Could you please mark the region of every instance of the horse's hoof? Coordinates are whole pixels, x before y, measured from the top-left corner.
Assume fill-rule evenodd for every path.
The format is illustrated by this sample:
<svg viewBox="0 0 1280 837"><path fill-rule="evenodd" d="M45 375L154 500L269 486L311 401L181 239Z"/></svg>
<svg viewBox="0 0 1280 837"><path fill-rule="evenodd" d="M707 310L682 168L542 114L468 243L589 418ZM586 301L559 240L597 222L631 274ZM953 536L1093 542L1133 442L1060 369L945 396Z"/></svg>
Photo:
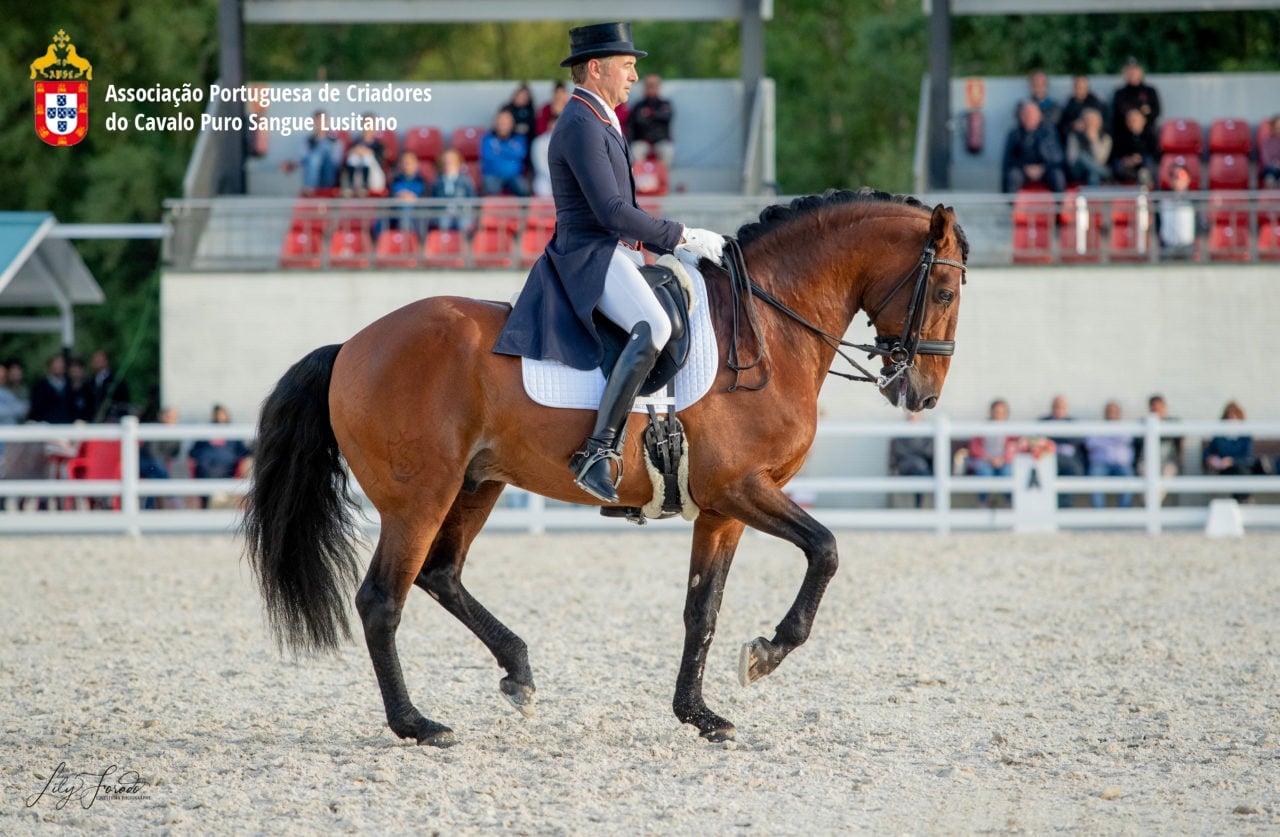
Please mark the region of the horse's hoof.
<svg viewBox="0 0 1280 837"><path fill-rule="evenodd" d="M442 748L450 747L458 743L453 730L446 726L424 719L420 722L416 738L419 746L432 746Z"/></svg>
<svg viewBox="0 0 1280 837"><path fill-rule="evenodd" d="M531 686L516 682L507 677L500 680L500 690L503 696L526 718L533 718L536 713L536 702L535 689Z"/></svg>
<svg viewBox="0 0 1280 837"><path fill-rule="evenodd" d="M742 642L742 648L737 655L737 681L747 687L778 667L777 655L772 642L759 636L749 642Z"/></svg>
<svg viewBox="0 0 1280 837"><path fill-rule="evenodd" d="M711 729L705 729L700 731L700 736L709 742L714 743L721 743L735 740L736 736L736 728L731 724L727 722L722 722L726 725Z"/></svg>

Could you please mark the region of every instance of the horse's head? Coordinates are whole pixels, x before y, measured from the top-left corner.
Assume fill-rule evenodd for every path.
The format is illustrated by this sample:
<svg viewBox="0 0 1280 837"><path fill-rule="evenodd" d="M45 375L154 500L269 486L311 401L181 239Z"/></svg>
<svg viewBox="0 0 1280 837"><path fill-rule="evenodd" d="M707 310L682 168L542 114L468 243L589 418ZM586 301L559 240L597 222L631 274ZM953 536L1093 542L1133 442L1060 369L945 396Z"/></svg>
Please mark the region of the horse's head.
<svg viewBox="0 0 1280 837"><path fill-rule="evenodd" d="M868 314L877 333L876 346L882 360L880 391L889 402L912 412L933 408L936 404L947 375L952 355L968 247L952 210L939 204L933 209L929 222L929 239L917 260L906 276L890 275L868 292Z"/></svg>

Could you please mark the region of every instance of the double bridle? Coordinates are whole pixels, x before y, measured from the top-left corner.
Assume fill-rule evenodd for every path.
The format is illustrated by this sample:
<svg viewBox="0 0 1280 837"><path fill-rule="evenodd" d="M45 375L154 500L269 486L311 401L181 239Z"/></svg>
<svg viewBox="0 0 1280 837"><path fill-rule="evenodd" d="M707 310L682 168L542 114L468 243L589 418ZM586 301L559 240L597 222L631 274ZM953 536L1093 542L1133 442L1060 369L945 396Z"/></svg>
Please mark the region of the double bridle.
<svg viewBox="0 0 1280 837"><path fill-rule="evenodd" d="M876 335L873 345L852 343L813 324L750 279L739 241L727 237L725 252L733 301L732 335L728 353L728 365L735 373L735 380L728 391L739 389L758 390L767 385L771 374L766 370L763 382L751 386L740 384L741 374L767 361L767 351L760 333L751 298L757 297L817 335L861 374L852 374L830 369L829 373L854 381L874 383L882 391L901 378L913 366L918 355L954 355L955 340L922 340L925 317L928 280L933 267L938 264L959 268L963 283L967 269L963 263L937 257L932 241L927 242L916 264L868 314L868 325L874 325L876 318L914 276L915 281L903 326L904 335ZM757 344L757 354L749 363L740 362L737 349L740 310L746 310L749 328ZM892 364L887 373L873 374L845 352L845 348L868 352L868 357L881 356Z"/></svg>

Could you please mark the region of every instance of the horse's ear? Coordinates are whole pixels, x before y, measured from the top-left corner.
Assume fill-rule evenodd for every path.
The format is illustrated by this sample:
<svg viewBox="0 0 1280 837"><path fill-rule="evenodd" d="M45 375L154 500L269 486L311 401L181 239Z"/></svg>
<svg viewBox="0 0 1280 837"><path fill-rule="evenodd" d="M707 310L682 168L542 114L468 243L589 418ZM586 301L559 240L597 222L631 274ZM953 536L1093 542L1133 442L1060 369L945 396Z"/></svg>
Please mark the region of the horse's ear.
<svg viewBox="0 0 1280 837"><path fill-rule="evenodd" d="M932 211L930 230L930 237L933 242L942 242L951 230L953 213L941 204L937 204Z"/></svg>

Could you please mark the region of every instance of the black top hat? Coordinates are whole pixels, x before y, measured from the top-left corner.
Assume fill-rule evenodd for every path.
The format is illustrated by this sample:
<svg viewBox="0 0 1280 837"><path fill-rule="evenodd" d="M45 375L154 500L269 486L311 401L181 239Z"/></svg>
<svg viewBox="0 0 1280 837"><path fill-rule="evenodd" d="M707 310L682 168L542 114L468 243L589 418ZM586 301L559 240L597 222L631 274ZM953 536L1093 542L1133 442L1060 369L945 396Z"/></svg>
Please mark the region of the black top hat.
<svg viewBox="0 0 1280 837"><path fill-rule="evenodd" d="M647 56L646 52L635 49L632 39L629 23L614 22L589 25L574 28L570 30L571 55L560 63L560 67L568 67L592 58L600 58L612 55L630 55L640 58Z"/></svg>

